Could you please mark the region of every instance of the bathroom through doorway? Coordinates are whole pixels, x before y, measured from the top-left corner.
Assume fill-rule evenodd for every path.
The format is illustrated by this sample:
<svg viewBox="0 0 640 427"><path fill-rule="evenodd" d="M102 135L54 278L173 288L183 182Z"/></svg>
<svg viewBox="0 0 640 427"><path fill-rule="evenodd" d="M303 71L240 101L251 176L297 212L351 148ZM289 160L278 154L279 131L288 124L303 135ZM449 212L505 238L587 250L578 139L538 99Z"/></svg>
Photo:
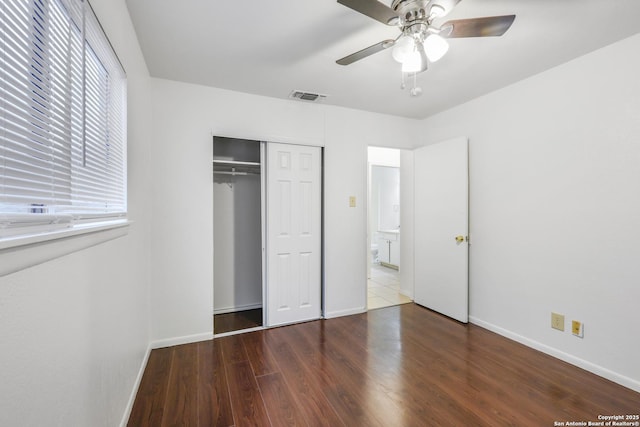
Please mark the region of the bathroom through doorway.
<svg viewBox="0 0 640 427"><path fill-rule="evenodd" d="M401 201L400 193L401 179L401 150L397 149L377 147L368 147L368 198L367 209L368 215L367 240L369 251L367 265L368 269L367 286L367 306L368 310L411 302L411 298L403 293L400 278L400 271L402 267L402 262L400 254L401 232L402 228L400 223Z"/></svg>

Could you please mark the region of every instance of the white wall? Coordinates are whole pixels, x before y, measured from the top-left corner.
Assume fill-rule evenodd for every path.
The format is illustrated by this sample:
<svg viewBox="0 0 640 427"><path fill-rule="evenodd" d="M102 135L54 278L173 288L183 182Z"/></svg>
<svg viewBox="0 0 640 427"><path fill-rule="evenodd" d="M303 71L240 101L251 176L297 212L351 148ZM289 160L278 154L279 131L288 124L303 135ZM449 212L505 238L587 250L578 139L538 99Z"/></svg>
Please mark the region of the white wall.
<svg viewBox="0 0 640 427"><path fill-rule="evenodd" d="M120 424L145 355L149 339L149 238L151 213L149 191L151 180L148 158L150 148L149 78L124 1L92 0L92 5L127 72L128 78L128 181L129 217L134 223L130 226L128 235L0 278L0 407L0 426L113 426ZM68 241L41 245L40 249L60 245L69 245ZM0 264L9 257L0 254Z"/></svg>
<svg viewBox="0 0 640 427"><path fill-rule="evenodd" d="M214 310L215 314L262 307L262 251L261 228L261 175L233 176L225 175L214 183L214 277Z"/></svg>
<svg viewBox="0 0 640 427"><path fill-rule="evenodd" d="M366 262L368 251L366 241L366 189L367 145L395 145L408 148L412 142L410 136L417 122L410 120L323 105L268 98L212 88L158 79L153 79L154 149L152 159L155 179L152 210L163 214L155 217L153 239L153 338L158 345L209 337L212 332L213 297L212 178L210 165L212 156L212 135L324 146L324 194L326 315L333 316L364 311L366 298ZM357 198L357 208L348 208L351 194Z"/></svg>
<svg viewBox="0 0 640 427"><path fill-rule="evenodd" d="M414 219L414 166L413 151L409 150L401 150L400 155L400 198L401 210L400 214L401 232L401 236L400 257L401 261L400 274L400 292L408 297L413 299L414 295L414 240L415 236Z"/></svg>
<svg viewBox="0 0 640 427"><path fill-rule="evenodd" d="M420 143L427 144L458 136L468 136L470 141L470 205L472 245L470 251L470 313L472 321L517 339L634 388L640 391L640 345L636 330L640 323L640 245L640 94L640 34L426 120ZM549 328L551 311L566 315L567 329L564 333ZM572 318L584 322L584 339L573 337L569 329Z"/></svg>

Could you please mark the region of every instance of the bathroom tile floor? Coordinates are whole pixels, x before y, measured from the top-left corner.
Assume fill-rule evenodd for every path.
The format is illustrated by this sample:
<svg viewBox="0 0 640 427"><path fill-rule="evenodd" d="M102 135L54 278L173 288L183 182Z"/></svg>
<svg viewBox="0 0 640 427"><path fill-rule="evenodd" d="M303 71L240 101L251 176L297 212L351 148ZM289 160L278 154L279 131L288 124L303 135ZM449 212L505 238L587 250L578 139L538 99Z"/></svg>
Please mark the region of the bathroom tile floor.
<svg viewBox="0 0 640 427"><path fill-rule="evenodd" d="M368 280L368 310L374 309L402 304L411 302L411 299L400 293L400 288L399 271L379 265L373 264L371 270L370 277Z"/></svg>

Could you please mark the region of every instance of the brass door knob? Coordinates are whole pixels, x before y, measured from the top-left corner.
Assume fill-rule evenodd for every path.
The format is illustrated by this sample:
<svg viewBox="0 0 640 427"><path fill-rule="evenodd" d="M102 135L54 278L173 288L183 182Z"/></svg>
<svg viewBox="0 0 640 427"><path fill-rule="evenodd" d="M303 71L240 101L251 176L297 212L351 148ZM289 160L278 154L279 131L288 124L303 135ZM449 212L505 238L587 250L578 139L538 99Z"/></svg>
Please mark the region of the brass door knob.
<svg viewBox="0 0 640 427"><path fill-rule="evenodd" d="M455 237L455 239L457 243L461 243L464 242L464 236L460 235L459 235Z"/></svg>

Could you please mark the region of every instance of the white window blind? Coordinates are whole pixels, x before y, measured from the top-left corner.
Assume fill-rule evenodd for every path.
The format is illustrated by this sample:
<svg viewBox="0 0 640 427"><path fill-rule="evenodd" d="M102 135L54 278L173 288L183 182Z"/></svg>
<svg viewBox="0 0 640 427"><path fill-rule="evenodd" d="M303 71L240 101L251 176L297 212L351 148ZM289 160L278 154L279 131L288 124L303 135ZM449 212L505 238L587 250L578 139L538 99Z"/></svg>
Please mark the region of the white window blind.
<svg viewBox="0 0 640 427"><path fill-rule="evenodd" d="M48 227L71 226L75 222L97 221L126 215L126 76L88 2L81 0L1 0L0 27L0 238L7 235L46 231Z"/></svg>

